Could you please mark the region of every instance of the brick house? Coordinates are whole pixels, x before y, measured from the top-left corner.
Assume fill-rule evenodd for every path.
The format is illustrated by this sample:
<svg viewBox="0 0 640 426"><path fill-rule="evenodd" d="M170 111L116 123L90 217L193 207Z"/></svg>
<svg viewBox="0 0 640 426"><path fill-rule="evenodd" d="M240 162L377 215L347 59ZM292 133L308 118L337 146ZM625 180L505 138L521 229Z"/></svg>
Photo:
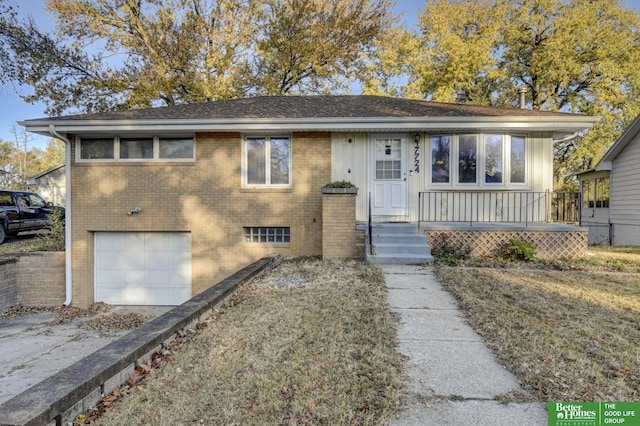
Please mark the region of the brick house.
<svg viewBox="0 0 640 426"><path fill-rule="evenodd" d="M28 131L58 137L67 143L67 301L82 307L99 300L115 304L179 304L248 263L274 251L285 256L323 256L323 223L336 219L323 216L323 185L333 181L349 181L359 187L349 222L365 223L370 219L375 223L427 221L429 210L443 211L444 204L425 206L426 194L497 193L539 193L552 190L553 141L592 127L594 117L519 109L506 109L370 96L312 96L308 97L261 97L167 107L36 119L20 122ZM359 244L349 235L344 244Z"/></svg>

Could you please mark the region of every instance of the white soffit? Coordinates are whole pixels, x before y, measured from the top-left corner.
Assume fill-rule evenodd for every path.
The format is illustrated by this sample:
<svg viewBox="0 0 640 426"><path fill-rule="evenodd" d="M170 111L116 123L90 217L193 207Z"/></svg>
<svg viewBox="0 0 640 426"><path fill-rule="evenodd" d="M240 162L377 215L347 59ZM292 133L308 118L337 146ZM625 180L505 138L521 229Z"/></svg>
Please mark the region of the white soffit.
<svg viewBox="0 0 640 426"><path fill-rule="evenodd" d="M592 117L581 116L559 117L508 117L419 117L387 118L345 118L323 119L231 119L131 120L33 120L18 122L28 131L41 134L49 135L49 126L54 124L56 132L80 134L135 133L154 133L179 134L203 132L239 131L237 132L282 130L297 131L371 132L408 131L440 132L453 131L551 131L555 133L572 133L590 128L596 119Z"/></svg>

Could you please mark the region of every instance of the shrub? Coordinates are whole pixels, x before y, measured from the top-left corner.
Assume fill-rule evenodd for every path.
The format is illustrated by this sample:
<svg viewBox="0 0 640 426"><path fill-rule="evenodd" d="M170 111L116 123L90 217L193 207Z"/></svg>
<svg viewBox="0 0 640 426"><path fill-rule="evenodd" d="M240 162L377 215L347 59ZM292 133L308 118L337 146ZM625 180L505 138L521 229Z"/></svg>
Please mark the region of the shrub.
<svg viewBox="0 0 640 426"><path fill-rule="evenodd" d="M61 251L65 249L65 220L62 216L61 210L55 209L47 216L51 223L49 227L49 232L41 236L40 238L43 244L40 250L49 251Z"/></svg>
<svg viewBox="0 0 640 426"><path fill-rule="evenodd" d="M535 259L536 255L536 247L534 243L524 240L514 239L510 239L504 248L502 256L505 260L512 261L531 261Z"/></svg>
<svg viewBox="0 0 640 426"><path fill-rule="evenodd" d="M435 235L432 241L432 248L431 246L432 255L438 260L451 265L458 265L460 261L468 258L472 250L469 245L462 241L457 241L454 237L454 232L440 232Z"/></svg>
<svg viewBox="0 0 640 426"><path fill-rule="evenodd" d="M331 183L325 185L326 188L355 188L356 186L352 183L348 181L342 180L344 181L335 181Z"/></svg>

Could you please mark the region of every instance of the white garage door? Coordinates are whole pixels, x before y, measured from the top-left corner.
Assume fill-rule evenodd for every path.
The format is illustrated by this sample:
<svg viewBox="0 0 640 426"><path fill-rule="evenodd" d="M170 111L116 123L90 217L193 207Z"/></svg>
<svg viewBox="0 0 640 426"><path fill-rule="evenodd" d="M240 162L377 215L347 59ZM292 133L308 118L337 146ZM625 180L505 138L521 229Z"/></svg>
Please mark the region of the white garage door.
<svg viewBox="0 0 640 426"><path fill-rule="evenodd" d="M100 232L95 234L95 301L118 305L178 305L191 298L191 233Z"/></svg>

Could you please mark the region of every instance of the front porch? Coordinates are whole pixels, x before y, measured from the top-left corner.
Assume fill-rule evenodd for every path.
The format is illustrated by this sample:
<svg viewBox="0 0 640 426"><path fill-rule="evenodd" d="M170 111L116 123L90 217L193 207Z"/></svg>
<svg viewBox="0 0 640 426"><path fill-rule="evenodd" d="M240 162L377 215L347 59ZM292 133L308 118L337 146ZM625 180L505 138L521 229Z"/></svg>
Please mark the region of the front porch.
<svg viewBox="0 0 640 426"><path fill-rule="evenodd" d="M543 259L574 258L585 256L588 244L588 228L568 224L547 222L543 223L501 223L479 222L472 223L454 222L421 222L419 228L419 232L427 236L430 247L433 243L435 235L446 233L453 242L459 242L471 246L471 257L499 257L505 245L512 239L528 241L535 245L537 257Z"/></svg>
<svg viewBox="0 0 640 426"><path fill-rule="evenodd" d="M528 241L535 244L537 257L541 259L576 258L586 254L589 229L569 224L555 223L500 223L478 222L472 223L452 222L390 223L372 222L371 225L362 223L357 228L364 231L366 239L365 258L369 261L379 264L411 264L432 262L431 248L437 235L445 233L452 243L461 243L470 247L472 257L500 257L504 247L512 239Z"/></svg>

